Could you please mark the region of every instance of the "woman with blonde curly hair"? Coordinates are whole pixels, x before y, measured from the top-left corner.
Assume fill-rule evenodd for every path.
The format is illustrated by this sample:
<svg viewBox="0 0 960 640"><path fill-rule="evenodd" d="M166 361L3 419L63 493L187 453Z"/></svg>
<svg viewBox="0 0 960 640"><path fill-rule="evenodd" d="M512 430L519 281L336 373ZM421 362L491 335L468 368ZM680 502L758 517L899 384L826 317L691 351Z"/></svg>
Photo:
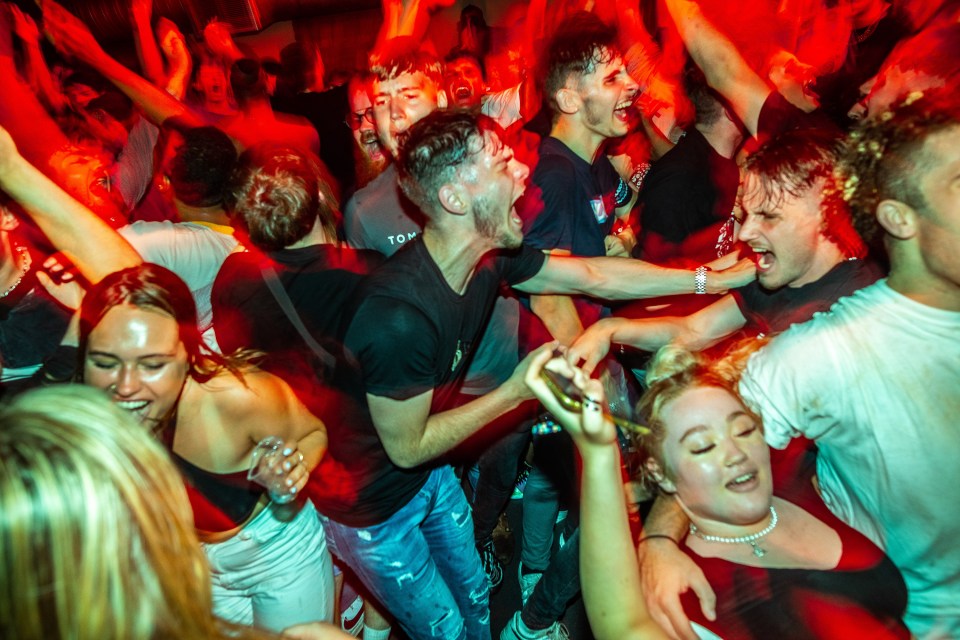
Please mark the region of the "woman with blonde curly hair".
<svg viewBox="0 0 960 640"><path fill-rule="evenodd" d="M843 637L910 638L900 618L906 606L906 589L898 570L875 545L832 515L807 480L774 489L769 448L764 440L760 419L745 407L736 391L734 370L671 346L660 350L647 372L648 389L637 406L640 420L651 431L638 439L644 450L646 476L660 491L673 497L690 521L688 534L672 542L682 548L701 569L717 594L716 619L706 619L691 592L683 600L685 614L699 625L704 637L813 639ZM642 597L635 552L627 525L615 426L606 416L603 387L563 359L545 354L532 362L525 381L574 439L583 460L581 531L581 566L584 600L597 639L639 637L638 630L648 623ZM564 410L541 376L545 367L570 378L583 407L580 415Z"/></svg>

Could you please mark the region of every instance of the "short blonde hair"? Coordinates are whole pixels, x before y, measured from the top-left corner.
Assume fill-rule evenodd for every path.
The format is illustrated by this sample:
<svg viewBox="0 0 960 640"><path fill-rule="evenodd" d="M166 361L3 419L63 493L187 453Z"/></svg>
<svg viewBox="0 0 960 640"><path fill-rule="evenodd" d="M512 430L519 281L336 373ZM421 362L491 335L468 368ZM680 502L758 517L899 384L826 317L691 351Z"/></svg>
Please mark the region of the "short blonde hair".
<svg viewBox="0 0 960 640"><path fill-rule="evenodd" d="M63 385L28 392L0 411L0 637L41 638L139 639L224 637L224 625L212 616L209 569L196 537L183 483L164 450L128 413L115 406L97 389L76 385Z"/></svg>

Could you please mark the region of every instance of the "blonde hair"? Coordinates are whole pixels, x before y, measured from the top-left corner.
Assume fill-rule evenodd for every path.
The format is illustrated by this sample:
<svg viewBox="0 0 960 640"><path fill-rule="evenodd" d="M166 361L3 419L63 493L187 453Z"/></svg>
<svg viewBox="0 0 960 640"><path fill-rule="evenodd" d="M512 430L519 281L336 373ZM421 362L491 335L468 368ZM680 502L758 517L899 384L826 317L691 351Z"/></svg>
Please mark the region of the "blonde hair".
<svg viewBox="0 0 960 640"><path fill-rule="evenodd" d="M648 436L636 436L638 448L644 460L653 459L661 470L666 470L662 446L666 431L662 416L665 406L693 387L714 387L723 389L739 399L737 385L748 356L767 341L750 339L738 342L721 358L712 360L699 353L695 353L674 345L667 345L657 352L648 366L646 374L647 389L638 402L636 410L641 422L651 430ZM642 481L652 488L657 488L658 482L650 474L646 464L639 464L638 468Z"/></svg>
<svg viewBox="0 0 960 640"><path fill-rule="evenodd" d="M209 568L195 535L184 485L164 450L130 416L92 387L65 385L35 390L20 396L0 412L0 636L9 638L146 639L227 637L229 627L212 616Z"/></svg>

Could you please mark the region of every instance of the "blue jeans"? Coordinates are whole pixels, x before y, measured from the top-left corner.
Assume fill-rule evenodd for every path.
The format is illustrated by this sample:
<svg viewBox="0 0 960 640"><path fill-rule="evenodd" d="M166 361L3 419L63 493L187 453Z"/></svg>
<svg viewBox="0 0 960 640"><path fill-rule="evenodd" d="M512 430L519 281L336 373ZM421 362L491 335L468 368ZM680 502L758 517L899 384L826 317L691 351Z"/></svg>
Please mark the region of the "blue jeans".
<svg viewBox="0 0 960 640"><path fill-rule="evenodd" d="M451 468L446 466L432 471L426 483L410 501L386 521L371 527L354 528L326 519L325 529L330 550L345 562L393 616L412 640L442 639L447 640L490 640L489 583L475 547L470 507Z"/></svg>

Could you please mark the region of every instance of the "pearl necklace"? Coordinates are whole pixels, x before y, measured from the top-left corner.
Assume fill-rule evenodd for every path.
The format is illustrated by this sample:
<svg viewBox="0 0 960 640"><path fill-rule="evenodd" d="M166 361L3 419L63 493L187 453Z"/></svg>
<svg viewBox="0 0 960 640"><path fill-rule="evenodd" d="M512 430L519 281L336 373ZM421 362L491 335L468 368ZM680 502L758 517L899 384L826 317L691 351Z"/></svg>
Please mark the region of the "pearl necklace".
<svg viewBox="0 0 960 640"><path fill-rule="evenodd" d="M0 294L0 299L4 298L16 289L21 283L23 279L30 269L32 262L28 249L24 246L18 246L16 249L19 260L20 272L15 282L7 289Z"/></svg>
<svg viewBox="0 0 960 640"><path fill-rule="evenodd" d="M693 535L709 542L713 542L733 544L748 544L752 547L754 555L759 558L763 557L767 551L759 546L757 541L764 537L774 530L778 523L778 516L776 511L772 505L770 507L771 521L769 525L760 531L746 536L730 537L719 536L703 534L692 522L689 527L689 532Z"/></svg>

